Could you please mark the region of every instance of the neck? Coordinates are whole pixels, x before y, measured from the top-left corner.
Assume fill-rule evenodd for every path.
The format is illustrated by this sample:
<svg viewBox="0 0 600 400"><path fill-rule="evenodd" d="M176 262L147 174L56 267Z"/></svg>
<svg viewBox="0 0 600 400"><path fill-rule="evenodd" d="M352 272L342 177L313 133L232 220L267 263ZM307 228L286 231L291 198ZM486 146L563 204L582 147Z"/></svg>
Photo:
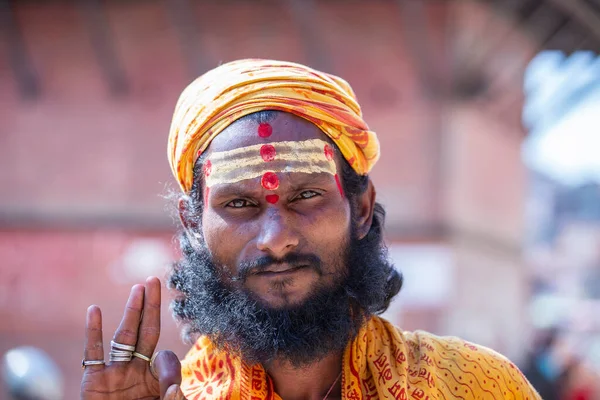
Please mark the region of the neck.
<svg viewBox="0 0 600 400"><path fill-rule="evenodd" d="M339 351L328 355L322 359L309 365L299 368L295 368L285 361L276 360L265 369L273 381L276 393L284 400L323 400L329 391L328 400L341 398L341 377L335 382L342 370L343 351Z"/></svg>

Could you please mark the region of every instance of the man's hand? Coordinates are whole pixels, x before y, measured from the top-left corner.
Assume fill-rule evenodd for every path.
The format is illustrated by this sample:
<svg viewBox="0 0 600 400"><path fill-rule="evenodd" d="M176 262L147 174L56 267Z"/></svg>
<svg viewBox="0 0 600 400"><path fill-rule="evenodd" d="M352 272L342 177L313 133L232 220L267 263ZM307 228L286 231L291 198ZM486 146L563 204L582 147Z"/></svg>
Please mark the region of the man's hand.
<svg viewBox="0 0 600 400"><path fill-rule="evenodd" d="M121 399L125 400L138 399L153 399L176 400L185 399L179 387L181 380L180 362L175 354L169 351L161 351L156 357L153 364L158 380L150 373L149 362L134 356L130 362L109 362L105 365L94 365L86 366L81 385L81 399L92 400ZM122 320L112 339L118 343L135 346L137 352L150 358L155 350L160 334L160 313L161 295L160 280L155 277L149 277L144 285L135 285L131 290ZM84 360L104 360L102 330L102 317L100 307L90 306L87 311Z"/></svg>

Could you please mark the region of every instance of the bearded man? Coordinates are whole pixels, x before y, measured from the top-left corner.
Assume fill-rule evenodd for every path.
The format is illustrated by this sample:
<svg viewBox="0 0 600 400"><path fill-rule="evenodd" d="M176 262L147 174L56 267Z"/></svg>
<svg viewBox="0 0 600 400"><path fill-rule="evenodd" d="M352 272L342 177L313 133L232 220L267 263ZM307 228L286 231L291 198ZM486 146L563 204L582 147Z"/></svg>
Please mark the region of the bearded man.
<svg viewBox="0 0 600 400"><path fill-rule="evenodd" d="M153 277L132 288L121 324L112 338L109 364L104 363L100 309L92 305L87 312L82 399L354 399L540 399L514 364L491 350L456 338L438 337L422 331L404 332L376 315L384 311L403 285L401 276L387 258L382 236L384 213L367 174L380 156L376 134L368 129L351 87L342 79L294 63L265 60L242 60L225 64L200 77L184 90L176 106L170 133L168 155L172 170L183 192L178 203L183 229L180 240L183 259L172 268L168 285L178 294L172 305L173 314L183 327L183 337L194 344L181 365L172 351L154 353L160 330L160 281Z"/></svg>

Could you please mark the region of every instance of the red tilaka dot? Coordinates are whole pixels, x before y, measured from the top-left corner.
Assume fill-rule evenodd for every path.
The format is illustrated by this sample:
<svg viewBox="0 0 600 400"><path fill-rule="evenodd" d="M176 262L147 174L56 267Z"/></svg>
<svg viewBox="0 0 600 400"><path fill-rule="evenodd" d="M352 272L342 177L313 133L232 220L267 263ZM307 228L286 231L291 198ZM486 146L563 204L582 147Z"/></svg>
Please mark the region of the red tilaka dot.
<svg viewBox="0 0 600 400"><path fill-rule="evenodd" d="M262 138L266 138L272 135L272 128L270 124L266 123L260 123L258 127L258 135Z"/></svg>
<svg viewBox="0 0 600 400"><path fill-rule="evenodd" d="M279 186L279 180L277 176L274 172L269 171L264 174L261 180L261 183L264 188L268 190L276 190Z"/></svg>
<svg viewBox="0 0 600 400"><path fill-rule="evenodd" d="M269 144L264 144L260 149L260 154L262 158L265 162L273 161L275 157L276 153L275 147L274 146Z"/></svg>
<svg viewBox="0 0 600 400"><path fill-rule="evenodd" d="M211 173L212 169L212 164L210 160L207 160L207 161L204 166L204 173L207 178Z"/></svg>
<svg viewBox="0 0 600 400"><path fill-rule="evenodd" d="M325 144L324 148L324 152L325 156L329 161L333 160L333 156L334 156L333 150L329 144Z"/></svg>
<svg viewBox="0 0 600 400"><path fill-rule="evenodd" d="M279 199L279 196L276 194L270 194L265 196L266 200L266 201L272 204L276 204Z"/></svg>

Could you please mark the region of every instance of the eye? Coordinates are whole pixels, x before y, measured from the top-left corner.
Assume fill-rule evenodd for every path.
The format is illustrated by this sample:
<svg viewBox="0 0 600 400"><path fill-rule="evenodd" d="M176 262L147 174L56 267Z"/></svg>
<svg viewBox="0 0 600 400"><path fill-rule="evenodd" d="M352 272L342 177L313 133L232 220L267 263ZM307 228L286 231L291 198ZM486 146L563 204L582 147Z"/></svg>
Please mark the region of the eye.
<svg viewBox="0 0 600 400"><path fill-rule="evenodd" d="M317 192L312 190L306 190L302 192L293 200L301 200L310 199L321 195Z"/></svg>
<svg viewBox="0 0 600 400"><path fill-rule="evenodd" d="M253 204L247 200L243 199L234 199L226 204L225 207L234 208L240 209L238 208L252 207L255 205Z"/></svg>

